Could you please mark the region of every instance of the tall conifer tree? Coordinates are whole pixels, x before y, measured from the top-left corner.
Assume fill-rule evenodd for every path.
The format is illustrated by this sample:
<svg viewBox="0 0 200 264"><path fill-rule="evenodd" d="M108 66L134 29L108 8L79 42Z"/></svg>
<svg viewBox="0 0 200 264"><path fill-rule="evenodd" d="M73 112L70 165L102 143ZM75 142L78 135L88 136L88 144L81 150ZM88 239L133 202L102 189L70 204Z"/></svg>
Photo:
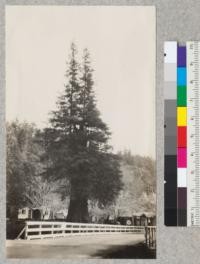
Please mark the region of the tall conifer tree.
<svg viewBox="0 0 200 264"><path fill-rule="evenodd" d="M102 120L97 107L93 88L94 84L92 76L93 72L90 63L90 57L87 49L84 50L82 65L80 66L76 58L77 52L75 44L72 43L67 72L66 74L67 82L64 93L59 99L57 103L58 109L52 113L52 117L50 120L50 128L46 129L46 135L47 151L50 161L50 169L47 174L57 179L66 178L70 184L70 202L68 210L67 221L85 222L89 222L88 207L88 201L93 200L98 201L100 207L114 201L121 188L121 174L118 160L116 156L111 153L111 149L108 143L110 133L107 126Z"/></svg>

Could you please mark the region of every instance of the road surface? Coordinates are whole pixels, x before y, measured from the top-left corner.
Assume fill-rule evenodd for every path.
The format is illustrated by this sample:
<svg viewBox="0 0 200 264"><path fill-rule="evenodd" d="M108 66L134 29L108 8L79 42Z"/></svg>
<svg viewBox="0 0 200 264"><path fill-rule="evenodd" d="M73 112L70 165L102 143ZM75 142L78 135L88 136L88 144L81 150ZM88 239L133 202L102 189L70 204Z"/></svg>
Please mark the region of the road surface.
<svg viewBox="0 0 200 264"><path fill-rule="evenodd" d="M6 240L7 254L8 258L69 258L112 258L133 258L137 257L139 251L140 255L147 254L142 251L148 250L144 244L144 234L100 234L102 235L97 235L71 236L63 238L48 239L38 240Z"/></svg>

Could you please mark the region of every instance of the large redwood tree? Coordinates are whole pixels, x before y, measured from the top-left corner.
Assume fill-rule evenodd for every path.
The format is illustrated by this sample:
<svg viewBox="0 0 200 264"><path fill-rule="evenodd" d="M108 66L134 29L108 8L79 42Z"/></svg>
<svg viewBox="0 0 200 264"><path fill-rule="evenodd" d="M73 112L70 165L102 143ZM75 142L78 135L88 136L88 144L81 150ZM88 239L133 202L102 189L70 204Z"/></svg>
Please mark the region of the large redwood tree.
<svg viewBox="0 0 200 264"><path fill-rule="evenodd" d="M102 120L96 105L94 90L93 73L91 66L89 53L86 48L83 52L83 58L81 64L77 61L77 50L75 44L72 43L67 67L66 76L67 80L63 94L58 98L56 111L52 112L49 126L45 131L46 151L48 155L49 165L46 175L54 179L66 179L71 188L66 187L66 195L70 195L70 199L67 221L84 222L89 222L88 207L88 200L97 201L100 207L114 202L122 186L120 166L117 156L112 153L108 141L110 134L108 127Z"/></svg>

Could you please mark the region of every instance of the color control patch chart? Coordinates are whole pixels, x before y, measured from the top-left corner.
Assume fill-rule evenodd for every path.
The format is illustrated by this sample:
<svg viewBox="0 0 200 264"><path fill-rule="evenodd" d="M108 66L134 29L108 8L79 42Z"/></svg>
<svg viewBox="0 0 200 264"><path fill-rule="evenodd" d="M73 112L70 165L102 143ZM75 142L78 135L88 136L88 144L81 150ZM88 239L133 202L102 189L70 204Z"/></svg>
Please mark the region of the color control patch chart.
<svg viewBox="0 0 200 264"><path fill-rule="evenodd" d="M200 42L196 41L187 42L186 45L180 45L174 41L165 42L164 49L164 144L164 173L165 177L164 181L165 201L165 226L200 226L200 131L199 126L200 122Z"/></svg>

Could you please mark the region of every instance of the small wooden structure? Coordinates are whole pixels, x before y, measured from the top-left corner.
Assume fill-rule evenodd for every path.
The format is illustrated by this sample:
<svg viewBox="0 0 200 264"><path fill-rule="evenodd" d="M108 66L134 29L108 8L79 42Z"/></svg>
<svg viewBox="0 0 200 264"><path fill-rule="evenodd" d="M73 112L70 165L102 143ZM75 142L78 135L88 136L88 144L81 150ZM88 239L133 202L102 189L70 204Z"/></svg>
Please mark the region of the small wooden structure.
<svg viewBox="0 0 200 264"><path fill-rule="evenodd" d="M138 226L155 226L156 224L156 218L155 214L146 212L142 213L135 213L132 217L132 224Z"/></svg>
<svg viewBox="0 0 200 264"><path fill-rule="evenodd" d="M67 218L68 210L63 210L65 209L58 211L54 214L54 219L56 219L63 220Z"/></svg>
<svg viewBox="0 0 200 264"><path fill-rule="evenodd" d="M28 208L29 207L25 207L18 210L18 219L32 219L32 209Z"/></svg>
<svg viewBox="0 0 200 264"><path fill-rule="evenodd" d="M50 208L43 207L33 208L25 207L18 210L18 219L21 220L26 220L30 219L35 220L47 220L52 219L53 216L51 211Z"/></svg>

